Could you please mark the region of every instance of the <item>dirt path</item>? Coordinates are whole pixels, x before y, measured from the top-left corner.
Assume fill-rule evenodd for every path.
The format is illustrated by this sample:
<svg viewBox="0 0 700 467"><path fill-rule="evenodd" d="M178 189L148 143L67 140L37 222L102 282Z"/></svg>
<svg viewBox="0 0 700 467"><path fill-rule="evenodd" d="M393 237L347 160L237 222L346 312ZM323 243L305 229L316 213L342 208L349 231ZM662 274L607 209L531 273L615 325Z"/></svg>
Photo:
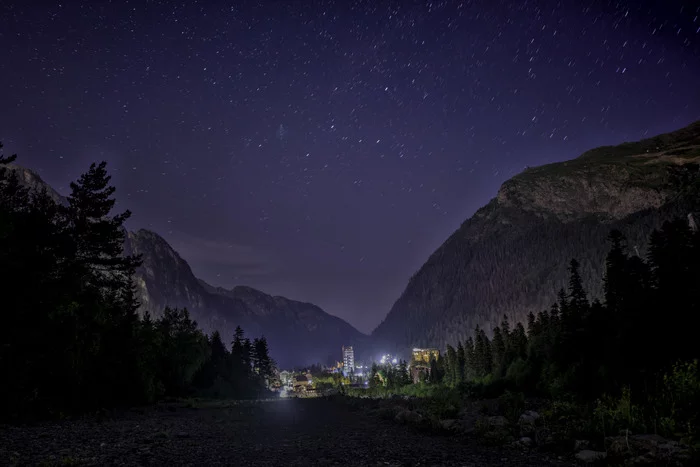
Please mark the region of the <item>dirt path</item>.
<svg viewBox="0 0 700 467"><path fill-rule="evenodd" d="M87 420L19 427L0 426L0 465L167 465L297 466L334 465L352 466L499 465L572 465L545 459L541 455L500 448L483 448L473 442L437 435L433 436L417 432L411 428L375 418L329 400L319 399L283 399L273 401L230 403L217 406L194 409L190 408L150 409L142 413L131 412L105 421Z"/></svg>

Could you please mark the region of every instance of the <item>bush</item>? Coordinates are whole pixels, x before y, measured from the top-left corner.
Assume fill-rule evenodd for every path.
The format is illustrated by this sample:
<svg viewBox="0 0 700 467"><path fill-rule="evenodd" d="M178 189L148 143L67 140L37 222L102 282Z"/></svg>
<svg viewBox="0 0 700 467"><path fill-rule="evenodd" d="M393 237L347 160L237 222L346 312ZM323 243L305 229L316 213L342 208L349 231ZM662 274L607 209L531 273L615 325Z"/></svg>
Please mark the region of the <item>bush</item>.
<svg viewBox="0 0 700 467"><path fill-rule="evenodd" d="M519 358L509 366L506 372L506 379L512 382L517 388L530 388L532 385L532 371L528 362L520 358Z"/></svg>
<svg viewBox="0 0 700 467"><path fill-rule="evenodd" d="M598 431L602 431L605 435L618 432L624 429L630 430L634 432L645 432L647 427L644 422L644 416L641 408L633 403L631 397L631 391L629 387L625 387L619 397L614 397L606 395L596 401L593 413L593 426Z"/></svg>
<svg viewBox="0 0 700 467"><path fill-rule="evenodd" d="M513 392L506 390L498 399L500 409L504 416L512 421L516 421L520 415L524 411L525 401L525 395L521 392Z"/></svg>
<svg viewBox="0 0 700 467"><path fill-rule="evenodd" d="M676 363L670 371L664 375L661 395L655 407L655 411L658 415L659 430L666 436L672 436L681 438L690 443L698 443L700 439L698 430L700 426L700 373L698 369L698 359L693 361Z"/></svg>

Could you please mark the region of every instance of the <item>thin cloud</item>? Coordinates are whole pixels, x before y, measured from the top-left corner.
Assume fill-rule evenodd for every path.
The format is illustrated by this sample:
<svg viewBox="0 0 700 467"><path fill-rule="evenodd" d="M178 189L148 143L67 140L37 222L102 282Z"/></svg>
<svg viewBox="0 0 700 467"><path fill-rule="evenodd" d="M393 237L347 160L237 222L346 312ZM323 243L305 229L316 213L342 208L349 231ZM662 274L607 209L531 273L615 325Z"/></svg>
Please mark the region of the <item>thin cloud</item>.
<svg viewBox="0 0 700 467"><path fill-rule="evenodd" d="M278 269L277 264L270 255L252 246L238 243L196 237L182 232L173 232L168 240L176 251L187 261L202 266L206 265L231 268L231 274L251 276L271 274Z"/></svg>

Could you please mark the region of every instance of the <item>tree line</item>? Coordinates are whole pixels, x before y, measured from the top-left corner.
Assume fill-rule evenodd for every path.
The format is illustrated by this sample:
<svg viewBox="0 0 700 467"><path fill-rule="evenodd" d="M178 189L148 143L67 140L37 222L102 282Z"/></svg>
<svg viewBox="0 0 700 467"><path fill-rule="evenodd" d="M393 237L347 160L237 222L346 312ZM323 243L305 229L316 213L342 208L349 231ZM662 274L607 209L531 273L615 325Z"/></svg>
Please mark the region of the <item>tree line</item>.
<svg viewBox="0 0 700 467"><path fill-rule="evenodd" d="M0 373L4 382L0 387L0 419L66 414L84 410L152 402L162 397L198 394L232 397L254 397L264 391L275 371L265 338L247 339L239 326L227 347L219 334L205 335L185 310L167 308L159 318L139 317L133 275L141 263L141 257L124 255L125 221L131 216L129 211L113 214L115 189L111 185L105 162L94 164L71 185L67 203L57 203L45 189L29 190L18 178L17 171L7 166L17 158L0 155L0 288L2 320L0 327Z"/></svg>
<svg viewBox="0 0 700 467"><path fill-rule="evenodd" d="M549 308L556 299L559 288L566 285L568 261L575 257L580 264L580 273L589 296L602 297L603 262L607 251L606 237L612 227L623 231L632 247L638 246L645 257L649 233L666 220L700 211L700 185L697 181L700 171L697 164L685 163L680 165L670 164L663 166L638 166L650 171L647 175L654 178L659 177L659 189L666 193L674 193L667 203L657 208L641 210L609 224L601 222L594 216L576 216L577 220L563 222L556 216L543 217L529 211L501 205L494 199L460 227L411 278L405 292L373 335L401 349L436 346L444 350L449 342L456 347L458 340L466 341L478 323L491 337L493 326L500 323L503 314L513 317L523 318L522 309L536 312ZM421 310L409 313L400 310ZM567 196L577 196L574 190Z"/></svg>
<svg viewBox="0 0 700 467"><path fill-rule="evenodd" d="M630 253L624 234L617 230L611 231L608 237L610 248L606 258L603 282L603 301L590 300L582 284L579 262L574 259L570 261L568 289L559 291L557 301L548 309L528 316L526 328L521 322L512 326L505 315L490 337L477 326L472 337L454 347L449 344L444 357L431 363L430 381L456 387L474 382L520 390L527 393L552 396L572 395L582 401L591 401L605 394L611 397L625 396L655 413L654 420L661 419L678 429L700 426L700 376L697 360L700 348L697 344L697 329L691 325L692 317L700 314L700 237L692 218L668 221L650 235L647 258Z"/></svg>
<svg viewBox="0 0 700 467"><path fill-rule="evenodd" d="M390 363L382 364L373 363L371 367L368 379L370 388L382 387L390 390L394 390L412 383L409 371L409 364L404 360L400 360L395 365Z"/></svg>

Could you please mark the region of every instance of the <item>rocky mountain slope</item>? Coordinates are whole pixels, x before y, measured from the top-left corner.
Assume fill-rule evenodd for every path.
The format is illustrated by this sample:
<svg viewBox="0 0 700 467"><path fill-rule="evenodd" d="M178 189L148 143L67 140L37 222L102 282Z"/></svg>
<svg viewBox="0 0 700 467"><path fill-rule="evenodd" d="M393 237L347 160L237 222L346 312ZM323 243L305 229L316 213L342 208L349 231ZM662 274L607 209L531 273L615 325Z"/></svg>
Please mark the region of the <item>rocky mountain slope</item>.
<svg viewBox="0 0 700 467"><path fill-rule="evenodd" d="M140 313L148 312L154 317L158 317L165 306L187 308L193 318L205 332L220 331L225 342L230 342L236 325L241 325L250 338L264 335L268 340L271 355L282 368L338 361L341 357L341 346L346 345L357 345L369 339L343 320L327 313L315 305L268 295L252 288L240 286L230 290L213 287L196 278L189 265L164 239L154 232L142 229L135 232L127 232L124 248L126 254L142 254L143 263L136 273L137 295L141 304ZM51 197L58 203L66 203L66 199L42 180L40 176L31 170L12 164L10 167L24 184L32 189L46 188Z"/></svg>
<svg viewBox="0 0 700 467"><path fill-rule="evenodd" d="M47 194L56 202L60 204L67 204L66 198L62 196L48 184L35 172L31 170L12 163L3 166L7 169L15 173L22 184L33 190L40 190L45 188L47 190Z"/></svg>
<svg viewBox="0 0 700 467"><path fill-rule="evenodd" d="M231 338L236 325L241 325L249 336L265 335L269 343L271 354L281 366L286 367L339 360L342 345L357 345L368 338L341 319L330 315L315 305L266 294L250 287L238 286L230 290L214 287L195 277L186 261L161 237L153 232L143 229L136 232L129 232L125 245L125 252L142 255L143 263L137 272L136 278L142 310L157 316L165 306L188 308L204 332L219 330L227 341Z"/></svg>
<svg viewBox="0 0 700 467"><path fill-rule="evenodd" d="M566 285L568 261L573 257L579 260L586 285L591 297L599 297L602 289L601 279L607 246L606 238L611 228L617 228L627 235L632 250L644 255L648 234L666 219L678 215L686 216L700 208L700 197L697 190L700 155L700 121L680 130L638 142L594 149L573 160L528 169L504 183L495 198L471 217L436 251L410 280L405 290L385 319L371 336L401 352L412 346L443 346L469 336L476 324L489 331L507 314L512 321L524 321L528 313L548 308L554 302L557 290Z"/></svg>

